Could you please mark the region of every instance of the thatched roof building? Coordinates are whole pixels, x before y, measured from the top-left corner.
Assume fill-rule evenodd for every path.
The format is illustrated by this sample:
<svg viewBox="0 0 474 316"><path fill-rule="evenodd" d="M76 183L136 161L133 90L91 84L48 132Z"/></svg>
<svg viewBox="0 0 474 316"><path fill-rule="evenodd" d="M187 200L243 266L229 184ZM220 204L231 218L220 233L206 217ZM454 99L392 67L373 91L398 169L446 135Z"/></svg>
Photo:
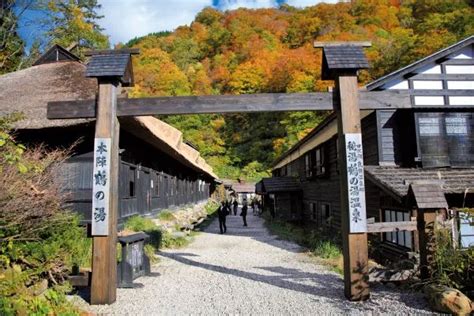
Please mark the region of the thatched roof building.
<svg viewBox="0 0 474 316"><path fill-rule="evenodd" d="M76 56L56 44L42 56L32 67L0 76L0 115L5 115L15 112L23 113L24 119L14 124L18 139L25 144L35 144L42 143L52 148L63 148L79 142L74 148L74 153L66 162L62 171L64 182L63 189L67 191L71 208L83 215L86 222L90 220L92 206L93 148L95 119L48 120L47 115L47 103L54 101L79 100L95 99L98 91L97 78L86 78L86 66ZM198 151L183 141L182 132L155 117L120 117L120 166L119 175L120 221L137 214L148 215L177 206L207 200L215 189L214 181L217 177ZM123 88L119 97L127 97L126 92Z"/></svg>
<svg viewBox="0 0 474 316"><path fill-rule="evenodd" d="M0 115L5 115L14 112L20 112L24 115L24 119L18 122L13 126L17 129L37 130L54 127L75 126L95 121L90 119L49 120L46 115L47 103L53 101L76 100L92 99L96 97L98 84L96 78L85 78L86 65L72 58L53 62L47 60L43 63L18 71L0 76ZM157 146L184 164L208 175L213 178L217 178L212 169L195 149L183 142L182 133L175 128L153 117L120 118L122 128L139 137L145 139L152 145ZM59 46L55 46L56 49L65 50Z"/></svg>

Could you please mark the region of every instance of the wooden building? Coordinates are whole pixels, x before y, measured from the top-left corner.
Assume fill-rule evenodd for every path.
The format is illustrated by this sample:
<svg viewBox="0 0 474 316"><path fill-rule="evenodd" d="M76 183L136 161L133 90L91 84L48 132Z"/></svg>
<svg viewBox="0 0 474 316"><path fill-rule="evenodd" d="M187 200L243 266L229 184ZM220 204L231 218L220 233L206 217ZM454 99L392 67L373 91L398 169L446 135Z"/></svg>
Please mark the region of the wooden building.
<svg viewBox="0 0 474 316"><path fill-rule="evenodd" d="M75 55L57 45L49 50L30 68L0 76L0 115L16 112L22 112L25 118L15 124L16 136L19 141L27 145L45 144L48 148L67 148L74 145L71 157L67 160L59 177L63 179L63 184L71 208L82 214L85 221L91 221L93 170L93 148L95 124L95 119L48 120L46 116L47 103L53 101L95 99L97 92L97 79L85 77L86 67ZM119 222L133 215L151 215L161 210L208 199L215 188L216 177L211 168L194 148L183 142L182 132L153 117L120 117L120 156L119 191L120 197ZM119 97L127 97L124 87Z"/></svg>
<svg viewBox="0 0 474 316"><path fill-rule="evenodd" d="M372 91L387 90L406 90L411 96L410 104L399 109L361 111L361 116L367 216L377 222L410 221L421 209L458 209L464 207L474 207L474 35L468 38L368 84L365 89ZM300 203L285 203L283 208L288 208L287 212L312 223L316 226L332 228L335 233L339 232L341 225L339 180L341 171L338 166L337 124L335 115L331 114L318 126L288 151L275 161L272 172L274 179L292 177L298 179L301 190ZM417 250L417 241L413 232L385 232L371 237L382 240L383 246L398 253ZM463 246L474 245L472 226L464 225L460 239ZM288 193L283 191L270 193L260 183L258 187L262 195L274 196L274 201L284 200ZM417 105L425 108L417 110Z"/></svg>
<svg viewBox="0 0 474 316"><path fill-rule="evenodd" d="M262 196L262 203L263 211L268 211L271 215L274 218L292 221L297 221L302 219L302 206L300 202L302 199L302 189L298 177L272 177L270 178L264 178L256 184L256 193Z"/></svg>

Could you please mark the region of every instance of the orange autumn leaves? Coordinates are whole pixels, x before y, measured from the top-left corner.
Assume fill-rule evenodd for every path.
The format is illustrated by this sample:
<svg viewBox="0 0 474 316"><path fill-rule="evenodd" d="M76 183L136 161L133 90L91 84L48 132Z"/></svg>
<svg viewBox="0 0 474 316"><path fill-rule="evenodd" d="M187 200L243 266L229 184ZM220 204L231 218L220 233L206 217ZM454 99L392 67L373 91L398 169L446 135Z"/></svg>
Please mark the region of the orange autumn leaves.
<svg viewBox="0 0 474 316"><path fill-rule="evenodd" d="M136 86L131 92L132 96L147 96L269 93L284 92L288 93L325 91L334 83L321 80L321 51L312 47L313 40L323 41L370 40L373 46L365 51L372 67L359 75L361 85L412 62L474 33L474 19L473 10L467 0L357 0L332 4L320 4L302 9L284 5L277 9L261 9L257 10L241 9L223 12L210 8L203 9L190 25L180 27L173 32L155 34L132 40L129 44L141 48L141 54L134 62ZM185 138L195 144L221 177L230 177L265 174L274 159L289 148L316 126L325 114L310 112L284 113L189 116L179 117L168 117L164 119L183 131Z"/></svg>

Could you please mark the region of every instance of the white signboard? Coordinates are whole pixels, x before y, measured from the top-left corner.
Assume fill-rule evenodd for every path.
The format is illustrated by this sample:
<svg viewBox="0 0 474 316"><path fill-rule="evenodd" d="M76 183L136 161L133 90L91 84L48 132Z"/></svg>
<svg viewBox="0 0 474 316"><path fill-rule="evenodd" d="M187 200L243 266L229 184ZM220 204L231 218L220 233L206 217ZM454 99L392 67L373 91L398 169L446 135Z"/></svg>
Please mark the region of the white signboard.
<svg viewBox="0 0 474 316"><path fill-rule="evenodd" d="M360 133L354 133L350 134L345 134L346 158L347 166L347 177L348 193L350 233L356 233L367 232L366 210L365 195L365 191L364 170L363 161L362 138Z"/></svg>
<svg viewBox="0 0 474 316"><path fill-rule="evenodd" d="M109 197L111 162L111 138L95 138L94 151L93 183L92 212L92 236L107 236L109 233Z"/></svg>

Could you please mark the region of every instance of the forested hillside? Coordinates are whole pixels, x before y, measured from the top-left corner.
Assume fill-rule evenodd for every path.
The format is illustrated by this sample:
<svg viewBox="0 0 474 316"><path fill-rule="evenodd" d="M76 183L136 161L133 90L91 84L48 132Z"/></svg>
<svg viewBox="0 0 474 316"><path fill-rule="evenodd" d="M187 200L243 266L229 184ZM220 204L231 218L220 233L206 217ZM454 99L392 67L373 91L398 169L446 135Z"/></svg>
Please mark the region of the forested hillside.
<svg viewBox="0 0 474 316"><path fill-rule="evenodd" d="M366 51L372 68L361 75L361 85L440 49L474 33L473 9L467 1L453 0L390 1L374 0L332 4L319 4L302 10L285 5L278 9L240 10L221 12L208 7L200 12L190 26L183 26L172 32L156 33L130 41L127 45L141 48L141 55L135 60L136 86L131 93L133 97L177 95L238 94L272 92L299 92L326 91L332 82L320 81L321 52L312 47L313 40L327 41L334 40L370 40L374 45ZM183 131L186 139L193 143L221 177L257 177L268 170L273 160L300 139L324 117L324 113L298 112L293 113L169 116L165 120Z"/></svg>

